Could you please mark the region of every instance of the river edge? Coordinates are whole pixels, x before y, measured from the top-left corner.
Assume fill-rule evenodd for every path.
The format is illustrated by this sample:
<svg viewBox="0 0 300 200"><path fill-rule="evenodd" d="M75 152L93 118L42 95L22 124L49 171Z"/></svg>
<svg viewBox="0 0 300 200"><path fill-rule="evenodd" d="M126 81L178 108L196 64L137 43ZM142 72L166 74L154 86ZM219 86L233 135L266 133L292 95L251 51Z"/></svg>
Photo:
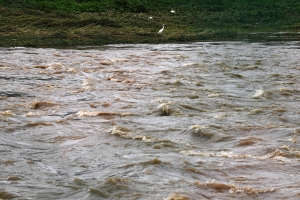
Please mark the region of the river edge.
<svg viewBox="0 0 300 200"><path fill-rule="evenodd" d="M262 42L285 41L300 41L300 32L291 32L288 31L284 32L256 32L240 33L233 37L220 36L216 37L208 37L204 39L195 39L183 41L177 40L161 40L158 42L149 42L145 39L146 40L139 40L133 41L129 40L125 41L120 41L116 37L114 42L112 38L110 38L110 42L106 42L101 40L86 40L78 39L74 40L70 39L52 38L41 38L37 36L21 36L17 37L11 36L1 37L0 47L21 47L44 48L68 48L73 49L82 46L98 46L114 44L153 44L182 43L205 42L211 42L234 41Z"/></svg>

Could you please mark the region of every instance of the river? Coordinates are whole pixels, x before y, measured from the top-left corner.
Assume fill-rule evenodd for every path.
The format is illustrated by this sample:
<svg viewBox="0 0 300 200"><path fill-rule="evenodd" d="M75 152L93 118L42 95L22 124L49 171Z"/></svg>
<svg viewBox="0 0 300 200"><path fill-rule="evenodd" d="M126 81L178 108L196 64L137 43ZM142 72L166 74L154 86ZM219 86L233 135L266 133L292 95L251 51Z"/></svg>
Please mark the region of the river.
<svg viewBox="0 0 300 200"><path fill-rule="evenodd" d="M158 44L110 45L99 47L79 47L75 49L29 48L0 48L0 199L116 199L171 200L232 199L300 199L300 149L299 145L300 133L300 86L299 82L300 70L300 42L294 41L252 42L244 41L234 42L203 42L184 44Z"/></svg>

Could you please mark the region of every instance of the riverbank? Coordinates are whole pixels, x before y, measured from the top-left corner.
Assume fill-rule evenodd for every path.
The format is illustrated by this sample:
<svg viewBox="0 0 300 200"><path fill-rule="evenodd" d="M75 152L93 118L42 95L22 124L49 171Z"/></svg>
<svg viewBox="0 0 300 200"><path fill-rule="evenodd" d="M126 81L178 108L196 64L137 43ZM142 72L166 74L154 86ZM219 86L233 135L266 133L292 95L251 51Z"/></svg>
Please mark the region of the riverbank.
<svg viewBox="0 0 300 200"><path fill-rule="evenodd" d="M191 1L185 4L179 0L172 3L157 3L160 1L153 1L152 4L139 4L135 6L111 4L106 10L102 7L93 1L82 1L82 4L75 1L66 1L73 4L64 7L62 2L53 0L51 5L44 2L34 4L30 4L31 1L17 1L14 5L10 4L0 3L0 46L52 47L87 45L96 45L126 43L164 43L221 40L262 39L299 38L300 17L299 12L300 3L296 2L291 2L283 4L274 1L269 1L269 4L249 3L239 4L235 2L221 4L217 2L208 1L201 5ZM163 23L165 26L164 34L156 34L161 28Z"/></svg>

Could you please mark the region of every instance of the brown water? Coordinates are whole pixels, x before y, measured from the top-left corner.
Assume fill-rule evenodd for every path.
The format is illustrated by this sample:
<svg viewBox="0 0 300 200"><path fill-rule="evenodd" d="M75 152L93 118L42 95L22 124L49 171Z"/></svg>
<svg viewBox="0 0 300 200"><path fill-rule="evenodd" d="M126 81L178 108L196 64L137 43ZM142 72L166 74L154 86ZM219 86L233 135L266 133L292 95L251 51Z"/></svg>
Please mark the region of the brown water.
<svg viewBox="0 0 300 200"><path fill-rule="evenodd" d="M2 48L0 54L0 198L7 199L150 199L184 200L193 199L300 199L300 149L299 145L300 133L300 86L299 81L300 69L299 42L279 42L259 43L237 42L208 42L204 43L152 45L113 45L96 48L60 49Z"/></svg>

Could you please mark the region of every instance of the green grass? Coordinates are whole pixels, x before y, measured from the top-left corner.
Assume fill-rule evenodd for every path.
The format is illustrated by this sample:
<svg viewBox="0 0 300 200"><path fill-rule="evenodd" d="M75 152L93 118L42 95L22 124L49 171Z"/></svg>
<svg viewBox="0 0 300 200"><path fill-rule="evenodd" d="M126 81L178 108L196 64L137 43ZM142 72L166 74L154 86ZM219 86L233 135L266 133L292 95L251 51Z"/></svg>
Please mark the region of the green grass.
<svg viewBox="0 0 300 200"><path fill-rule="evenodd" d="M251 0L247 1L239 0L136 0L45 0L0 0L0 46L63 46L86 45L98 45L116 43L148 43L181 42L205 40L240 39L252 37L245 33L256 31L264 32L275 31L298 31L300 27L300 0ZM161 36L156 33L164 23L166 28ZM170 13L171 9L175 9L175 13ZM150 15L154 19L149 19Z"/></svg>

